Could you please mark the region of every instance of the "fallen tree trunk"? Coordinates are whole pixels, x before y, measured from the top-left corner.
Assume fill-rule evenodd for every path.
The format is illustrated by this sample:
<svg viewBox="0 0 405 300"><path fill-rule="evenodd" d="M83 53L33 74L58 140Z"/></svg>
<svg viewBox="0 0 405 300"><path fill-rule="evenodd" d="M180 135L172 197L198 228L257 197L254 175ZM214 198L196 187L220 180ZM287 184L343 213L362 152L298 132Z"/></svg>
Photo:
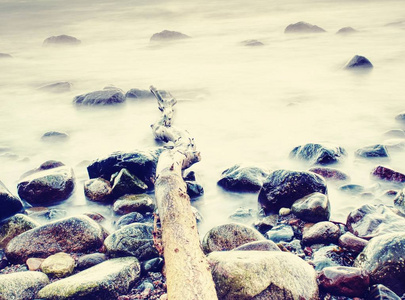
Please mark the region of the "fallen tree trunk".
<svg viewBox="0 0 405 300"><path fill-rule="evenodd" d="M161 223L163 252L166 270L167 291L169 300L185 299L190 300L196 299L207 300L217 299L216 292L210 269L205 256L201 248L195 216L192 211L186 185L182 177L182 171L200 160L200 154L195 148L194 140L187 131L172 127L173 108L177 101L173 98L162 97L158 90L151 86L151 91L157 99L159 108L162 113L160 118L152 127L156 139L168 142L165 151L160 155L156 171L155 194Z"/></svg>

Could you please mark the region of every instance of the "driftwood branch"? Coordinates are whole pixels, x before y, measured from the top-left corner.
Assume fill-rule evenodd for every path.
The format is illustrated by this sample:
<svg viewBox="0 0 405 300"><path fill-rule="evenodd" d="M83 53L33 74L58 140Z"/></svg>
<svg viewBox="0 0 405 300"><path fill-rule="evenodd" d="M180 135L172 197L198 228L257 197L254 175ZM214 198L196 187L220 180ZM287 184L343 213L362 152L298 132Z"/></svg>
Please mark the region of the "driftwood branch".
<svg viewBox="0 0 405 300"><path fill-rule="evenodd" d="M169 93L165 97L151 85L150 89L157 99L159 109L162 113L160 119L151 126L156 139L167 142L165 151L160 155L157 167L155 186L155 194L161 222L163 253L165 261L168 298L172 300L183 299L191 300L196 299L209 300L217 299L215 288L210 269L205 256L201 248L197 227L196 220L192 211L186 185L182 177L182 171L200 160L200 154L196 149L194 140L187 131L172 126L174 107L176 101Z"/></svg>

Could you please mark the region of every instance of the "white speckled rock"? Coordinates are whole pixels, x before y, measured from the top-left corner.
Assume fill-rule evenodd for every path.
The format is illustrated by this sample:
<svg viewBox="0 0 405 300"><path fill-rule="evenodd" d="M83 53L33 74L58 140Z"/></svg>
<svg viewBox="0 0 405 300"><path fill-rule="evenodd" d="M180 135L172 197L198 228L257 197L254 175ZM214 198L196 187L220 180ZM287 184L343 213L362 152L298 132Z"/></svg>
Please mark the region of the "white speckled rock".
<svg viewBox="0 0 405 300"><path fill-rule="evenodd" d="M27 271L25 272L16 272L16 273L0 275L0 300L9 300L14 299L23 300L34 299L38 291L48 284L49 284L49 279L44 273L31 271Z"/></svg>

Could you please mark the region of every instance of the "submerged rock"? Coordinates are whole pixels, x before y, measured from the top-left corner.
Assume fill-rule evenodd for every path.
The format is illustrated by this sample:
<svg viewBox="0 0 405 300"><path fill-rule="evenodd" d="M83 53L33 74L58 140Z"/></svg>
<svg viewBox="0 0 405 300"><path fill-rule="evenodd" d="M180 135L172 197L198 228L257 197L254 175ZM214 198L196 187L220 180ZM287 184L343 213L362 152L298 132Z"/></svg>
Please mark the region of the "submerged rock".
<svg viewBox="0 0 405 300"><path fill-rule="evenodd" d="M159 255L154 245L153 236L153 225L141 223L133 223L125 226L108 236L104 242L105 247L109 256L115 257L128 256L134 256L140 260L145 260L150 259Z"/></svg>
<svg viewBox="0 0 405 300"><path fill-rule="evenodd" d="M112 198L112 190L110 182L102 178L95 178L97 179L93 179L87 180L84 184L84 193L86 197L87 198L92 201L99 202L109 202Z"/></svg>
<svg viewBox="0 0 405 300"><path fill-rule="evenodd" d="M106 158L98 159L90 164L87 168L88 172L90 178L96 178L101 177L107 180L109 180L114 173L118 172L123 168L127 169L132 174L138 177L143 182L147 184L149 189L153 189L158 158L162 150L160 147L156 149L143 151L140 150L128 153L118 152L112 154Z"/></svg>
<svg viewBox="0 0 405 300"><path fill-rule="evenodd" d="M258 167L248 166L235 165L222 172L221 177L217 184L225 189L230 191L241 192L256 192L260 190L262 186L264 181L269 174L270 173L266 170Z"/></svg>
<svg viewBox="0 0 405 300"><path fill-rule="evenodd" d="M317 164L322 165L327 165L337 163L343 160L347 155L347 153L345 149L339 146L325 144L310 143L295 147L290 153L290 158L300 159L308 162L313 165Z"/></svg>
<svg viewBox="0 0 405 300"><path fill-rule="evenodd" d="M37 292L49 283L49 279L44 273L31 271L26 271L24 272L17 272L10 274L0 275L0 299L3 300L12 300L10 299L27 300L36 299Z"/></svg>
<svg viewBox="0 0 405 300"><path fill-rule="evenodd" d="M359 69L357 68L365 69L369 69L373 68L373 66L371 62L366 58L363 56L356 55L345 65L345 69Z"/></svg>
<svg viewBox="0 0 405 300"><path fill-rule="evenodd" d="M142 213L153 212L155 209L155 205L153 199L149 195L145 194L141 194L139 195L125 195L116 200L113 206L113 211L118 214L123 215L134 212Z"/></svg>
<svg viewBox="0 0 405 300"><path fill-rule="evenodd" d="M205 235L202 242L202 246L205 253L209 253L215 251L224 251L231 250L240 246L247 243L255 241L265 240L265 237L261 233L254 229L248 226L242 224L234 223L230 223L217 226L209 230Z"/></svg>
<svg viewBox="0 0 405 300"><path fill-rule="evenodd" d="M373 145L364 147L357 150L356 150L355 154L357 157L366 158L388 158L389 156L387 149L384 145L378 144L377 145Z"/></svg>
<svg viewBox="0 0 405 300"><path fill-rule="evenodd" d="M289 225L285 224L281 224L274 227L265 234L265 237L270 240L276 243L278 243L282 241L287 242L289 242L293 240L294 236L293 228Z"/></svg>
<svg viewBox="0 0 405 300"><path fill-rule="evenodd" d="M20 180L17 187L19 196L31 204L43 204L66 200L71 194L74 188L74 178L73 169L63 166L61 167L53 168L46 170L36 172Z"/></svg>
<svg viewBox="0 0 405 300"><path fill-rule="evenodd" d="M309 170L309 171L317 174L320 175L327 180L342 181L348 180L350 179L348 175L339 170L333 168L323 167L315 167L310 169Z"/></svg>
<svg viewBox="0 0 405 300"><path fill-rule="evenodd" d="M401 232L405 232L405 218L398 215L390 208L384 205L370 205L366 204L351 212L348 216L346 224L350 232L361 238L369 239L375 237L388 233Z"/></svg>
<svg viewBox="0 0 405 300"><path fill-rule="evenodd" d="M307 263L293 254L284 252L274 251L226 251L224 252L213 252L208 255L208 261L210 265L217 292L219 298L224 300L239 299L303 299L310 300L318 299L318 286L316 282L314 269Z"/></svg>
<svg viewBox="0 0 405 300"><path fill-rule="evenodd" d="M343 35L347 35L352 34L358 32L358 31L351 27L344 27L340 29L336 32L336 34Z"/></svg>
<svg viewBox="0 0 405 300"><path fill-rule="evenodd" d="M4 53L0 53L0 59L6 59L13 58L10 54Z"/></svg>
<svg viewBox="0 0 405 300"><path fill-rule="evenodd" d="M394 182L398 182L402 183L405 182L405 174L398 172L386 167L382 166L377 166L372 172L371 174L375 177L382 180Z"/></svg>
<svg viewBox="0 0 405 300"><path fill-rule="evenodd" d="M138 260L133 257L124 257L109 260L67 278L51 283L38 292L38 298L45 299L79 299L107 300L117 299L118 295L126 294L140 275L140 266Z"/></svg>
<svg viewBox="0 0 405 300"><path fill-rule="evenodd" d="M330 217L330 203L328 198L329 197L321 193L317 192L308 195L302 198L295 201L292 206L291 210L296 216L305 221L312 222L328 221Z"/></svg>
<svg viewBox="0 0 405 300"><path fill-rule="evenodd" d="M383 284L401 296L405 291L405 232L400 233L396 233L386 234L373 238L355 260L354 266L361 268L370 274L370 278L371 284Z"/></svg>
<svg viewBox="0 0 405 300"><path fill-rule="evenodd" d="M72 274L75 267L75 261L69 254L62 252L54 254L48 257L42 262L41 267L42 272L50 276L54 276L60 278L66 277Z"/></svg>
<svg viewBox="0 0 405 300"><path fill-rule="evenodd" d="M42 141L64 141L68 139L69 137L69 135L65 133L61 132L54 131L50 131L45 133L44 133L41 138Z"/></svg>
<svg viewBox="0 0 405 300"><path fill-rule="evenodd" d="M43 45L44 46L76 46L82 43L81 42L81 41L76 38L72 36L64 35L61 35L57 36L52 36L44 40Z"/></svg>
<svg viewBox="0 0 405 300"><path fill-rule="evenodd" d="M8 259L13 263L24 263L30 257L35 257L44 258L49 256L58 252L77 253L89 251L94 251L98 249L103 245L104 235L104 231L96 222L85 216L74 216L40 226L22 233L11 240L6 247L6 254Z"/></svg>
<svg viewBox="0 0 405 300"><path fill-rule="evenodd" d="M310 172L303 172L283 170L278 170L271 173L264 182L258 198L260 204L266 212L278 212L283 207L290 208L295 201L308 195L315 192L319 192L323 194L327 194L327 188L325 180L317 174Z"/></svg>
<svg viewBox="0 0 405 300"><path fill-rule="evenodd" d="M141 99L152 98L154 99L155 97L151 92L150 90L144 90L133 88L126 92L125 97L128 98L134 98Z"/></svg>
<svg viewBox="0 0 405 300"><path fill-rule="evenodd" d="M323 28L317 27L319 26L313 25L302 21L297 23L288 25L285 29L284 33L317 33L326 32Z"/></svg>
<svg viewBox="0 0 405 300"><path fill-rule="evenodd" d="M191 37L185 34L175 31L162 30L164 31L157 33L153 34L151 38L150 39L151 42L156 41L170 41L186 39L192 38Z"/></svg>
<svg viewBox="0 0 405 300"><path fill-rule="evenodd" d="M340 228L332 222L324 221L315 224L305 230L304 230L302 238L302 243L307 245L318 244L322 244L337 243L338 239L340 235Z"/></svg>
<svg viewBox="0 0 405 300"><path fill-rule="evenodd" d="M73 103L77 105L90 106L95 106L112 105L124 103L126 98L122 91L115 89L105 89L103 90L96 91L76 96L73 100Z"/></svg>
<svg viewBox="0 0 405 300"><path fill-rule="evenodd" d="M334 245L330 245L321 248L313 253L312 258L312 263L314 266L315 270L319 271L327 267L336 266L340 266L341 264L340 258L338 254L341 250L338 246Z"/></svg>
<svg viewBox="0 0 405 300"><path fill-rule="evenodd" d="M0 248L5 248L9 241L20 234L24 232L34 228L40 225L40 224L29 217L25 215L21 214L17 214L12 217L0 223Z"/></svg>
<svg viewBox="0 0 405 300"><path fill-rule="evenodd" d="M340 295L350 297L364 297L364 296L368 290L369 284L369 277L363 269L350 267L337 266L335 267L329 267L325 268L319 273L317 277L320 289L335 295Z"/></svg>
<svg viewBox="0 0 405 300"><path fill-rule="evenodd" d="M70 91L73 85L71 82L63 81L59 82L57 82L44 85L38 88L38 90L43 91L55 93L59 93L68 92Z"/></svg>
<svg viewBox="0 0 405 300"><path fill-rule="evenodd" d="M360 253L368 243L368 241L364 239L360 238L356 236L350 232L345 233L339 237L339 241L338 242L339 246L349 251L357 253Z"/></svg>
<svg viewBox="0 0 405 300"><path fill-rule="evenodd" d="M242 44L245 46L252 47L263 46L265 45L261 42L257 40L253 39L252 40L248 40L242 41Z"/></svg>
<svg viewBox="0 0 405 300"><path fill-rule="evenodd" d="M4 184L4 183L0 181L0 220L7 218L14 215L15 214L21 210L22 210L23 206L23 205L20 199L19 199L10 192Z"/></svg>

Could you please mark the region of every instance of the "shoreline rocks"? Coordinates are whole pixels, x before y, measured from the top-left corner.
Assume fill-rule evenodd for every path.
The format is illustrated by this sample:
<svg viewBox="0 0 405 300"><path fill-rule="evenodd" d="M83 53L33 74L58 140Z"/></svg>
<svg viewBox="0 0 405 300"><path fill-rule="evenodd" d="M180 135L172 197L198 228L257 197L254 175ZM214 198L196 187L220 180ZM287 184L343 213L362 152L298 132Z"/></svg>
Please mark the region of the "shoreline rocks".
<svg viewBox="0 0 405 300"><path fill-rule="evenodd" d="M342 161L347 155L347 153L345 149L339 146L325 144L310 143L295 147L290 153L290 158L299 160L306 161L312 165L328 165L337 163Z"/></svg>
<svg viewBox="0 0 405 300"><path fill-rule="evenodd" d="M47 47L48 46L77 46L81 44L81 41L76 38L72 36L66 35L60 35L58 36L52 36L44 40L43 45L43 46Z"/></svg>
<svg viewBox="0 0 405 300"><path fill-rule="evenodd" d="M20 199L19 199L10 192L4 184L4 183L0 181L0 221L7 218L12 216L22 210L23 206L23 204Z"/></svg>
<svg viewBox="0 0 405 300"><path fill-rule="evenodd" d="M0 299L3 300L17 299L22 300L28 300L35 299L38 292L40 290L44 287L49 284L49 279L44 273L32 271L26 271L24 272L16 272L16 273L0 275Z"/></svg>
<svg viewBox="0 0 405 300"><path fill-rule="evenodd" d="M249 166L245 166L237 164L229 168L222 172L221 177L218 182L218 185L227 190L237 192L256 192L260 190L262 186L264 181L269 174L268 171L258 167Z"/></svg>

